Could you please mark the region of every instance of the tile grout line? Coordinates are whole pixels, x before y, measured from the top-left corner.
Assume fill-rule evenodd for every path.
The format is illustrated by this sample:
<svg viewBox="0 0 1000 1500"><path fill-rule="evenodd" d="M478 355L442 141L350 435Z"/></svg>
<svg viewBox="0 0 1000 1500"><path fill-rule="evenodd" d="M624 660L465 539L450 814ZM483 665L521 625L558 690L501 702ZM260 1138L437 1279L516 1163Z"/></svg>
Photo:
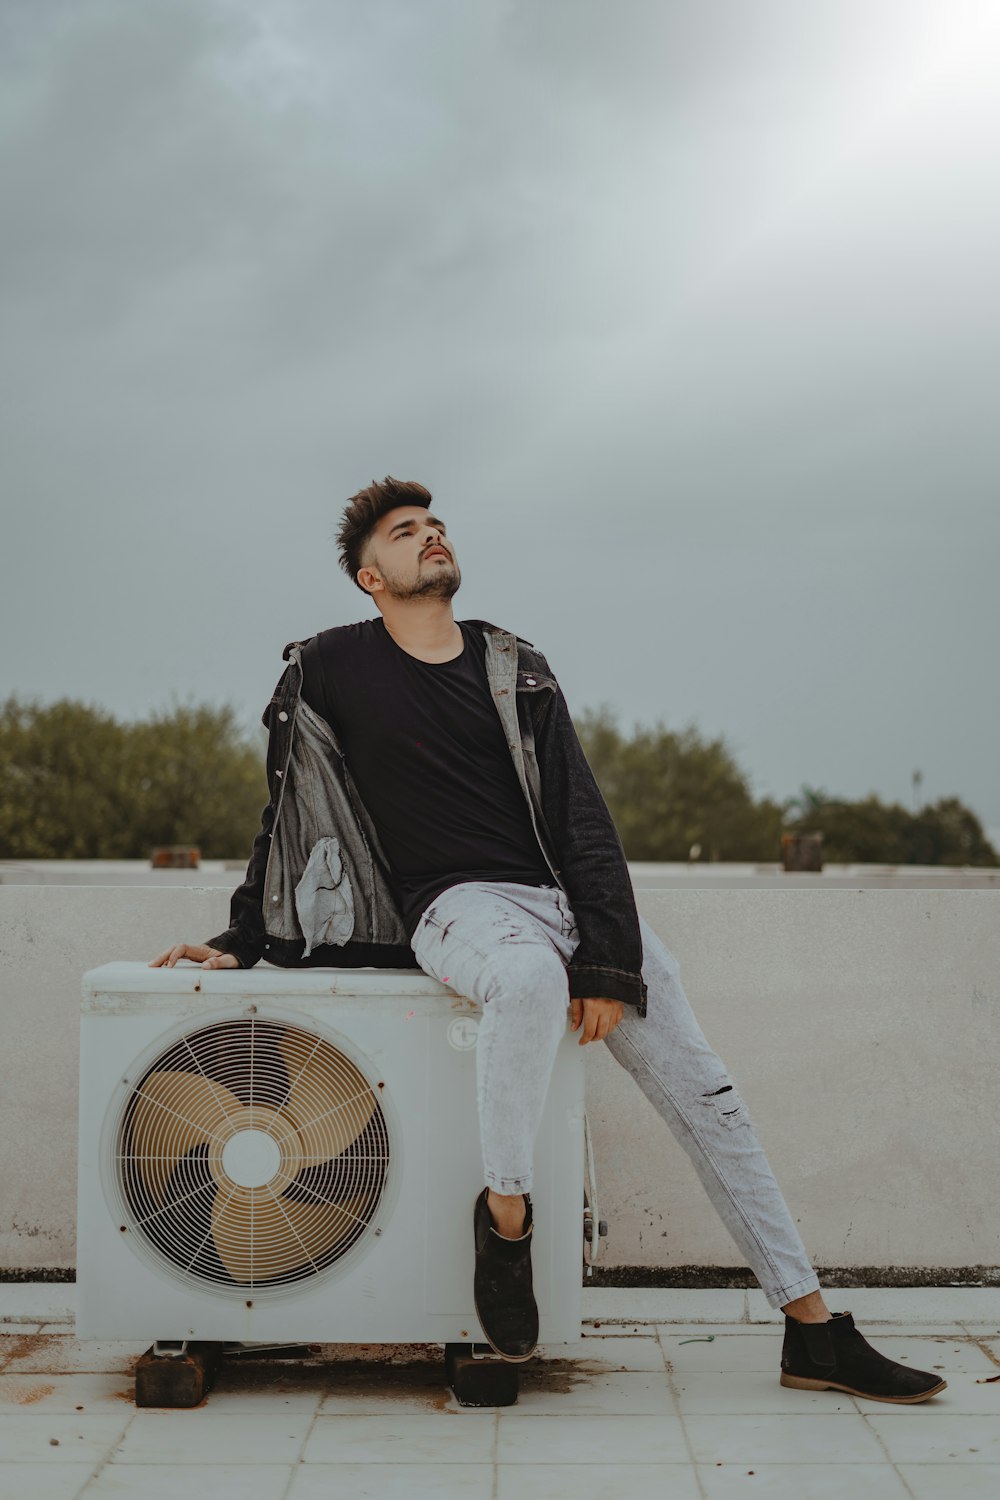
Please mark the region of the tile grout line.
<svg viewBox="0 0 1000 1500"><path fill-rule="evenodd" d="M106 1467L109 1461L107 1453L96 1462L90 1473L75 1493L74 1500L80 1500L85 1493L87 1488L96 1480Z"/></svg>
<svg viewBox="0 0 1000 1500"><path fill-rule="evenodd" d="M986 1337L977 1337L973 1335L969 1335L969 1340L975 1347L979 1348L994 1365L1000 1366L1000 1359L994 1351L989 1345Z"/></svg>
<svg viewBox="0 0 1000 1500"><path fill-rule="evenodd" d="M132 1410L126 1423L118 1437L98 1462L86 1481L76 1493L76 1500L80 1500L89 1485L97 1479L112 1462L115 1454L120 1448L131 1425L138 1411L133 1402ZM89 1372L75 1372L79 1373L91 1373Z"/></svg>
<svg viewBox="0 0 1000 1500"><path fill-rule="evenodd" d="M659 1331L657 1329L657 1341L661 1349L667 1382L675 1415L681 1430L697 1492L701 1500L708 1500L690 1436L687 1430L683 1414L680 1409L678 1393L674 1381L674 1372L672 1363L667 1357Z"/></svg>
<svg viewBox="0 0 1000 1500"><path fill-rule="evenodd" d="M499 1490L499 1473L498 1456L499 1444L500 1410L496 1409L493 1414L494 1420L491 1461L491 1500L498 1500Z"/></svg>
<svg viewBox="0 0 1000 1500"><path fill-rule="evenodd" d="M289 1466L288 1478L281 1494L280 1500L286 1500L295 1481L296 1476L302 1465L303 1454L314 1429L319 1414L322 1408L324 1397L323 1392L317 1391L316 1405L306 1428L297 1457Z"/></svg>
<svg viewBox="0 0 1000 1500"><path fill-rule="evenodd" d="M910 1500L916 1500L913 1490L899 1470L898 1466L890 1457L887 1446L880 1433L871 1425L870 1420L871 1413L864 1411L860 1406L857 1398L849 1395L848 1399L852 1404L857 1414L862 1418L867 1428L872 1434L885 1456L886 1465L896 1476Z"/></svg>

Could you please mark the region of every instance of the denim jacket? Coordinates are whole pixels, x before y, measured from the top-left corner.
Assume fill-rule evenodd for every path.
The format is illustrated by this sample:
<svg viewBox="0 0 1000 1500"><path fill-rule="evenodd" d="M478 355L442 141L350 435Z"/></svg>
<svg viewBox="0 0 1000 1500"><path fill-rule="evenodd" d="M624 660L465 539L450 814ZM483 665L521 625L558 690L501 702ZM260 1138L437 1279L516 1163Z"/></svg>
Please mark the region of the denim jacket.
<svg viewBox="0 0 1000 1500"><path fill-rule="evenodd" d="M261 718L268 730L267 773L270 796L253 846L245 879L232 896L229 929L206 941L249 968L262 958L284 967L308 966L413 968L419 966L407 939L385 854L331 726L302 699L301 639L284 647L287 665ZM580 938L568 968L570 997L619 999L646 1015L646 986L641 976L642 944L632 885L619 835L580 744L563 694L544 656L525 640L485 621L473 620L485 637L487 677L540 847L557 885L568 895Z"/></svg>

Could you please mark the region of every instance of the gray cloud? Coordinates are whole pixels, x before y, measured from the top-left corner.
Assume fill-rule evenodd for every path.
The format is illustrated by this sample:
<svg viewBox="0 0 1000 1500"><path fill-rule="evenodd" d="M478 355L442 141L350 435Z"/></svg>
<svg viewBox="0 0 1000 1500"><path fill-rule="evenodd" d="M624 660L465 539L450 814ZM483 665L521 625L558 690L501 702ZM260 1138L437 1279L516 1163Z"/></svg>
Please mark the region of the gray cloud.
<svg viewBox="0 0 1000 1500"><path fill-rule="evenodd" d="M3 228L2 323L6 638L14 640L0 692L72 693L132 714L179 697L230 697L253 719L270 691L286 639L372 612L336 567L332 536L342 498L386 471L423 479L453 529L465 579L456 612L500 620L545 648L575 707L611 701L628 721L660 718L729 734L759 789L788 796L804 779L836 791L908 797L910 770L922 767L928 797L955 791L1000 826L995 678L997 305L992 289L1000 239L993 162L1000 25L981 3L576 3L268 4L93 0L6 6L0 103Z"/></svg>

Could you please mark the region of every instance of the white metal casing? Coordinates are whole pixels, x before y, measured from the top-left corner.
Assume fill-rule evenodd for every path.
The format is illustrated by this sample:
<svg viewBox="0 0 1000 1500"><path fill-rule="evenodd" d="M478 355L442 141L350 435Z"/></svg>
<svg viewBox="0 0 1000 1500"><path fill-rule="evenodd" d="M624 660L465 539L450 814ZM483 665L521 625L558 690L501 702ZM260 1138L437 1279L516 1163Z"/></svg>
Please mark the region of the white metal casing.
<svg viewBox="0 0 1000 1500"><path fill-rule="evenodd" d="M78 1336L117 1339L203 1339L232 1341L409 1342L479 1342L483 1338L474 1308L472 1209L483 1182L476 1099L475 1036L482 1010L477 1002L460 996L419 971L374 969L206 970L189 963L153 970L145 962L112 962L84 975L81 1032L78 1204ZM347 1054L371 1080L385 1084L379 1095L390 1127L390 1178L371 1227L344 1259L308 1280L256 1295L252 1289L218 1288L159 1265L123 1219L115 1197L114 1125L142 1068L175 1039L208 1023L248 1014L254 1006L258 1018L294 1024L323 1036ZM571 1342L580 1336L584 1144L584 1067L578 1038L567 1028L552 1075L534 1155L532 1264L542 1343Z"/></svg>

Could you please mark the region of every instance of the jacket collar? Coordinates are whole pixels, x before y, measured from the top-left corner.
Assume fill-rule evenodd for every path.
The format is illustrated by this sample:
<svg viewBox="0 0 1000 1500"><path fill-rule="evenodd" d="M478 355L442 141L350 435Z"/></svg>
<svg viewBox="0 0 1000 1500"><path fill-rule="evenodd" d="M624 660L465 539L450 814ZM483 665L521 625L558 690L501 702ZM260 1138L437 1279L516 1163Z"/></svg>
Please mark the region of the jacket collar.
<svg viewBox="0 0 1000 1500"><path fill-rule="evenodd" d="M517 652L516 648L519 643L534 650L532 643L490 622L480 619L470 619L464 623L481 627L488 641L492 635L497 649ZM282 651L282 659L286 661L295 660L299 665L299 651L315 636L309 636L289 642Z"/></svg>

